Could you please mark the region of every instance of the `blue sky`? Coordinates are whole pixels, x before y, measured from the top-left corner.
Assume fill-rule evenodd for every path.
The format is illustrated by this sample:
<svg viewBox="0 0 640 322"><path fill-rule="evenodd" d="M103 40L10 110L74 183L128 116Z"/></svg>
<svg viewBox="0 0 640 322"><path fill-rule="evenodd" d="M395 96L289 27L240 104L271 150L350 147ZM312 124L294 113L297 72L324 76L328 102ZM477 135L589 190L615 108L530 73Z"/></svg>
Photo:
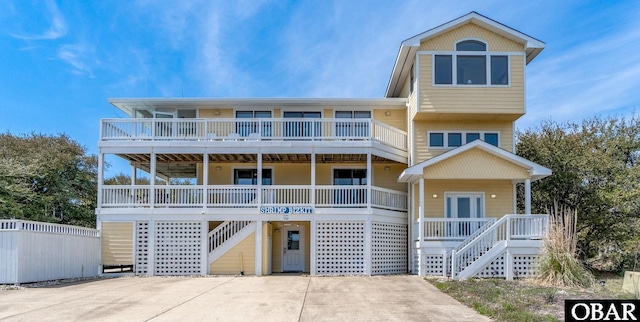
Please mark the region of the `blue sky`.
<svg viewBox="0 0 640 322"><path fill-rule="evenodd" d="M65 133L88 148L89 152L96 153L100 119L125 116L106 102L109 97L325 97L367 98L383 96L401 41L473 10L545 42L547 47L527 68L527 114L516 123L519 128L535 126L542 120L578 120L596 115L632 115L640 105L640 1L382 1L274 1L252 0L226 1L104 1L2 0L0 5L0 131L18 134L32 132Z"/></svg>

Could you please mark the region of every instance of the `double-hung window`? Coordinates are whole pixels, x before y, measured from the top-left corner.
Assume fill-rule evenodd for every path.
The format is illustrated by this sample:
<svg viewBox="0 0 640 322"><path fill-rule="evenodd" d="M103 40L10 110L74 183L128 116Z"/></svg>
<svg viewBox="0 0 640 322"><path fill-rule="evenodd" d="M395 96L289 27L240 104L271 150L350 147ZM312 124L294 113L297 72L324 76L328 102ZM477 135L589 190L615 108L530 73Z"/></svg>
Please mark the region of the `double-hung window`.
<svg viewBox="0 0 640 322"><path fill-rule="evenodd" d="M429 148L446 149L458 147L476 140L482 140L494 146L499 146L499 132L479 131L428 131L428 144Z"/></svg>
<svg viewBox="0 0 640 322"><path fill-rule="evenodd" d="M487 45L483 42L475 40L466 40L456 43L456 51L452 54L443 55L439 54L434 55L434 83L441 85L509 85L509 71L508 56L504 55L491 55L487 50Z"/></svg>

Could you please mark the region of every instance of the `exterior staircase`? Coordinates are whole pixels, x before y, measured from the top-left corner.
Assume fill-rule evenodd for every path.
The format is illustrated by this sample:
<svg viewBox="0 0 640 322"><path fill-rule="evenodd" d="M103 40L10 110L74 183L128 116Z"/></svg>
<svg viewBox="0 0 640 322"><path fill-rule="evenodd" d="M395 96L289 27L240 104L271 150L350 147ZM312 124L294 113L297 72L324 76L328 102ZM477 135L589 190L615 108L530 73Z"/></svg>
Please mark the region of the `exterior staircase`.
<svg viewBox="0 0 640 322"><path fill-rule="evenodd" d="M255 221L225 221L214 229L208 233L208 263L209 265L214 262L240 242L243 240L255 231L256 225Z"/></svg>
<svg viewBox="0 0 640 322"><path fill-rule="evenodd" d="M497 221L489 222L482 226L455 248L446 254L443 268L452 279L464 279L474 277L504 253L514 247L521 248L541 248L541 239L548 234L548 215L506 215ZM509 260L505 258L505 277L509 278L512 274Z"/></svg>

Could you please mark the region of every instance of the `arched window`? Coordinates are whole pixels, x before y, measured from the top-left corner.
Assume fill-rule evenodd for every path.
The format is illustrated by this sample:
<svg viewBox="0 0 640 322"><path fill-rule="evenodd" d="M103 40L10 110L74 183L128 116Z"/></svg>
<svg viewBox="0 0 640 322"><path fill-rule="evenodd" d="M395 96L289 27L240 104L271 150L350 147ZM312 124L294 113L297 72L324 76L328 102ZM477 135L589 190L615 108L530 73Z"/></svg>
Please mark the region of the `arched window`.
<svg viewBox="0 0 640 322"><path fill-rule="evenodd" d="M462 41L456 44L456 50L459 51L486 51L486 44L480 41L476 40L465 40L467 41Z"/></svg>
<svg viewBox="0 0 640 322"><path fill-rule="evenodd" d="M505 55L490 55L487 51L487 44L479 40L463 40L455 44L456 51L449 55L435 55L434 60L434 80L435 84L451 85L508 85L508 57Z"/></svg>

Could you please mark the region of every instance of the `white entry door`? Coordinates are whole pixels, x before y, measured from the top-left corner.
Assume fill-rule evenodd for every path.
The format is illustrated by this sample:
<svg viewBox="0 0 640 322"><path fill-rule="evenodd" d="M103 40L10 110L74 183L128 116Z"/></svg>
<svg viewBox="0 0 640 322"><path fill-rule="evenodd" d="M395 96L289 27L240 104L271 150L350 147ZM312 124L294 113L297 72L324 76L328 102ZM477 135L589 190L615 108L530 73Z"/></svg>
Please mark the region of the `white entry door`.
<svg viewBox="0 0 640 322"><path fill-rule="evenodd" d="M302 272L304 269L305 256L304 251L304 226L300 225L296 225L292 226L285 226L283 233L283 244L282 267L282 272Z"/></svg>
<svg viewBox="0 0 640 322"><path fill-rule="evenodd" d="M477 230L481 224L480 222L467 220L466 219L484 218L484 195L481 193L445 193L445 214L447 218L455 219L459 219L459 221L453 221L447 224L447 235L450 237L464 237L468 236Z"/></svg>

